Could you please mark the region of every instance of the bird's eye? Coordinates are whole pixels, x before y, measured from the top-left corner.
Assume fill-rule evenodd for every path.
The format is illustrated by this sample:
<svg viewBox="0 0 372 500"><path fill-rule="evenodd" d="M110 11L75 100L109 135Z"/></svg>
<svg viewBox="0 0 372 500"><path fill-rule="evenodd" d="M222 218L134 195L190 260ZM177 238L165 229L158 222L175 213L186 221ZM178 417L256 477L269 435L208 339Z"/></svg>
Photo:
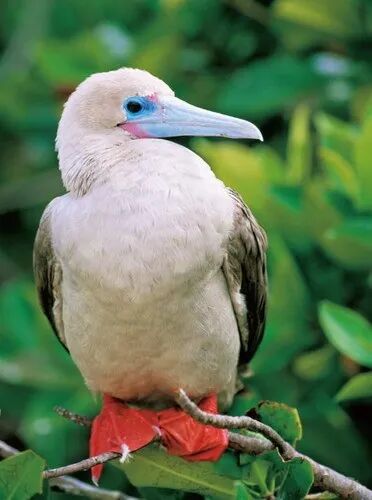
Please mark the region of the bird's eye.
<svg viewBox="0 0 372 500"><path fill-rule="evenodd" d="M145 119L150 115L156 110L156 104L150 97L144 96L132 96L127 98L124 102L122 106L126 116L126 121L137 121L141 119Z"/></svg>
<svg viewBox="0 0 372 500"><path fill-rule="evenodd" d="M133 100L131 100L127 102L126 107L129 112L134 114L137 113L138 113L143 110L143 106L140 102Z"/></svg>

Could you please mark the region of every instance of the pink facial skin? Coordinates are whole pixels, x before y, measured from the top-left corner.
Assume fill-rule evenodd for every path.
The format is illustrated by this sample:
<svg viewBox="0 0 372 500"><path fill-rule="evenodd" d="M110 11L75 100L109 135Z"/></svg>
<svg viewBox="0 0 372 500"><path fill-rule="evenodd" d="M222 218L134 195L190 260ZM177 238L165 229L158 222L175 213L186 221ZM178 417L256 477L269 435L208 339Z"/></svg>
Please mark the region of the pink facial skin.
<svg viewBox="0 0 372 500"><path fill-rule="evenodd" d="M137 124L133 122L129 123L128 122L126 123L120 124L119 127L128 132L133 136L137 138L148 138L152 135L148 135L145 130L144 130Z"/></svg>

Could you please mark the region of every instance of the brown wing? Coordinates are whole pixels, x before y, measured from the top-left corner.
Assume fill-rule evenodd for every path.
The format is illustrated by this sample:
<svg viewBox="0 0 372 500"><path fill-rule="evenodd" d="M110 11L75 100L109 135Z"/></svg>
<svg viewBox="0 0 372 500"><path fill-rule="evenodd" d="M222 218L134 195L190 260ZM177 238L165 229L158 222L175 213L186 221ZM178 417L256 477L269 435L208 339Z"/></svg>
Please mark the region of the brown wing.
<svg viewBox="0 0 372 500"><path fill-rule="evenodd" d="M62 270L53 250L51 234L51 216L53 205L53 201L45 210L42 216L35 240L33 258L33 264L35 281L41 307L57 337L66 349L66 345L63 328L62 311L62 295L61 291L62 275Z"/></svg>
<svg viewBox="0 0 372 500"><path fill-rule="evenodd" d="M233 199L235 207L234 216L234 227L229 239L226 258L223 267L238 325L241 339L240 364L246 363L252 359L263 337L266 317L267 284L266 265L266 259L267 239L264 230L260 227L249 209L238 194L231 189L227 189Z"/></svg>

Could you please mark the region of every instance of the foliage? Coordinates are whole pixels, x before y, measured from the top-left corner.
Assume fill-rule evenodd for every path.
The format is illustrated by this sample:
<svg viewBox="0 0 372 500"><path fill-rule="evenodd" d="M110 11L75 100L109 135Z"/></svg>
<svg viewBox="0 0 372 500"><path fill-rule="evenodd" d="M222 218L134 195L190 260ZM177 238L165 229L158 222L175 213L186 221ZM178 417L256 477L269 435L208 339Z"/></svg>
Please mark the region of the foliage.
<svg viewBox="0 0 372 500"><path fill-rule="evenodd" d="M0 250L0 341L1 437L21 449L31 448L53 467L76 461L87 455L87 432L57 417L52 410L57 403L79 413L95 415L99 405L88 392L67 353L59 345L39 311L31 276L32 241L44 205L63 190L52 145L63 101L80 80L91 73L128 65L145 68L167 81L182 98L197 105L249 119L261 128L266 142L258 145L222 140L180 140L206 159L223 182L239 190L269 235L270 312L265 338L252 364L253 376L244 380L245 390L236 397L230 414L253 412L280 432L308 455L372 486L370 417L371 413L372 321L372 70L372 4L367 0L338 0L336 9L333 0L220 0L137 0L132 2L102 1L67 0L60 2L19 0L5 3L0 20L0 129L2 134L0 188L1 245ZM284 464L275 452L256 458L228 453L216 464L187 464L152 448L139 452L123 471L107 466L102 485L145 498L191 498L187 492L197 492L206 498L304 498L313 479L308 464L297 460ZM21 499L26 471L28 495L40 491L41 459L30 451L0 464L0 497ZM8 466L27 460L12 481L3 481ZM64 498L63 494L49 491L49 498Z"/></svg>
<svg viewBox="0 0 372 500"><path fill-rule="evenodd" d="M45 466L45 461L33 452L29 450L8 458L0 463L0 491L1 497L7 500L27 500L36 494L42 492L42 472Z"/></svg>

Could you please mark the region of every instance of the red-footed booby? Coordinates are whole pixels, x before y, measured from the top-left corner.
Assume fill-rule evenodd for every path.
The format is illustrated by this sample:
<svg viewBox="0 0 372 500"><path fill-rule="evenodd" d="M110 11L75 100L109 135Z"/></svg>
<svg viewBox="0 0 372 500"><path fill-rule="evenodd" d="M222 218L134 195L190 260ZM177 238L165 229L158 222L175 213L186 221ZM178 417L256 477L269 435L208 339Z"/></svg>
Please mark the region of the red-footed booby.
<svg viewBox="0 0 372 500"><path fill-rule="evenodd" d="M174 406L174 391L181 388L205 409L217 411L217 399L222 410L228 407L236 391L238 366L249 361L260 343L264 328L266 303L265 234L238 194L225 186L200 157L185 147L163 139L178 136L215 136L263 140L260 131L250 122L201 109L178 99L164 82L142 70L125 68L91 76L78 86L65 105L59 125L56 143L62 180L68 193L50 202L42 216L34 247L34 272L41 305L57 336L69 351L90 390L104 395L102 412L94 421L91 438L91 454L112 450L125 452L143 447L159 433L169 452L193 460L213 460L219 457L227 445L226 431L198 424ZM93 478L98 479L101 468L95 468Z"/></svg>

